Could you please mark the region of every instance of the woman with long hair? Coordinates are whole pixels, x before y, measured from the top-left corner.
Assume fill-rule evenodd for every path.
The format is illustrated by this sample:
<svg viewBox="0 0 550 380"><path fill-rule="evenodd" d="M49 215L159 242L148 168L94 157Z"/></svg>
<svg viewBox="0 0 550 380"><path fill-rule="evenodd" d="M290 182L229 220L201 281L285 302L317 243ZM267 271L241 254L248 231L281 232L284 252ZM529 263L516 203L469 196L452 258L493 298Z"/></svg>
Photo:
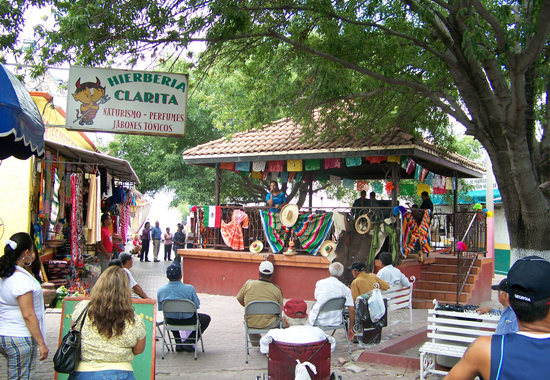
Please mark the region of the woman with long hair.
<svg viewBox="0 0 550 380"><path fill-rule="evenodd" d="M35 251L33 241L28 233L16 233L9 239L5 241L4 255L0 257L0 352L8 361L7 371L9 379L33 379L37 356L40 361L47 359L49 351L45 343L45 319L43 295L38 276L40 265L38 256Z"/></svg>
<svg viewBox="0 0 550 380"><path fill-rule="evenodd" d="M81 356L74 373L70 375L69 380L86 380L100 378L113 378L135 380L132 365L134 357L144 351L146 339L145 325L142 318L135 313L131 300L131 291L127 274L123 269L117 266L111 266L105 272L101 274L91 292L91 297L89 301L81 301L75 308L73 312L73 323L87 309L81 332Z"/></svg>

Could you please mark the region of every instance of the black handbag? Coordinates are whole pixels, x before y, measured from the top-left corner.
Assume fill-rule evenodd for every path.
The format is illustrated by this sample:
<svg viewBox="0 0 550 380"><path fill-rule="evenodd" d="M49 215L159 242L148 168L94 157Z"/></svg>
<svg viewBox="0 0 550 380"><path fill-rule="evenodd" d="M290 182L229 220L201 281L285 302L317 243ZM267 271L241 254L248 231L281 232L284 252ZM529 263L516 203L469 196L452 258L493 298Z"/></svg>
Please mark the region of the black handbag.
<svg viewBox="0 0 550 380"><path fill-rule="evenodd" d="M81 340L81 332L87 313L89 304L88 304L75 322L71 327L70 331L63 337L62 341L53 358L54 368L56 372L60 373L69 374L74 371L80 358ZM74 328L79 325L78 331Z"/></svg>

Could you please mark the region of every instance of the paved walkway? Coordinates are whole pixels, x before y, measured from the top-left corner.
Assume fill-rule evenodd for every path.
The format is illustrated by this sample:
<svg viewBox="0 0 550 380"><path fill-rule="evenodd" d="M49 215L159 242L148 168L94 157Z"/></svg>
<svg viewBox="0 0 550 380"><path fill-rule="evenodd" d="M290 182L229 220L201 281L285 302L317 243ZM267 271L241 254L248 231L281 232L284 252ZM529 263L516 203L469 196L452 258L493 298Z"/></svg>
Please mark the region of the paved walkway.
<svg viewBox="0 0 550 380"><path fill-rule="evenodd" d="M165 360L161 359L162 347L159 340L156 350L156 379L208 379L230 380L253 379L267 372L267 358L256 350L251 351L249 363L245 364L243 316L243 308L234 297L199 294L201 305L200 312L209 314L213 320L204 335L205 353L199 352L197 361L193 360L193 354L185 352L169 352L165 354ZM353 355L348 354L343 330L339 330L334 336L339 343L332 356L331 369L345 379L363 379L367 377L374 379L400 378L413 380L418 378L419 370L404 373L404 369L361 363L353 363L366 370L360 373L347 372L339 362L339 357L349 361L359 356L361 350L356 344L352 345ZM134 268L131 270L136 280L151 298L156 298L157 289L166 283L165 270L169 263L165 262L155 263L141 263L134 259ZM54 379L53 365L51 361L59 340L60 308L50 312L46 315L47 344L51 354L46 361L38 364L35 379ZM415 329L426 325L427 311L414 309ZM407 330L407 323L401 323L394 328L394 336L398 336ZM6 361L0 355L0 379L5 379ZM385 328L383 332L383 339L388 339L389 329ZM494 302L487 302L487 306L496 306ZM502 275L493 282L498 283ZM313 302L307 302L310 307Z"/></svg>

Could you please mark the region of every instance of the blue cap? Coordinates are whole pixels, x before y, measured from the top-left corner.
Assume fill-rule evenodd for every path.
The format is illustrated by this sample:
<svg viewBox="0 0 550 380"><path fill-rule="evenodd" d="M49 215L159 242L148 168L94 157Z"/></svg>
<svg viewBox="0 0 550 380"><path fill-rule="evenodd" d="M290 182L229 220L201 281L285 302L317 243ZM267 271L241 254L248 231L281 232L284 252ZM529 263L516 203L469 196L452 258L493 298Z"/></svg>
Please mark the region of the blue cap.
<svg viewBox="0 0 550 380"><path fill-rule="evenodd" d="M167 278L171 280L179 280L181 275L182 275L181 266L172 264L168 266L166 272Z"/></svg>

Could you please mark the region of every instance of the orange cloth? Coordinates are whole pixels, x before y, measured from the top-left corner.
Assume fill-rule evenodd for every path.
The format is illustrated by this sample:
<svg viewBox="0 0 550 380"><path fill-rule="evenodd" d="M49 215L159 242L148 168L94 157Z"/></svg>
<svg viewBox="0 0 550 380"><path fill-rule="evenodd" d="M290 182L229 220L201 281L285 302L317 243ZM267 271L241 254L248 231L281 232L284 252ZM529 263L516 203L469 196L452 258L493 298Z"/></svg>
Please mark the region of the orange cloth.
<svg viewBox="0 0 550 380"><path fill-rule="evenodd" d="M243 211L238 209L234 209L231 222L226 223L222 220L221 231L222 237L225 244L229 246L235 250L244 250L244 242L243 237L242 228L248 228L248 215Z"/></svg>

